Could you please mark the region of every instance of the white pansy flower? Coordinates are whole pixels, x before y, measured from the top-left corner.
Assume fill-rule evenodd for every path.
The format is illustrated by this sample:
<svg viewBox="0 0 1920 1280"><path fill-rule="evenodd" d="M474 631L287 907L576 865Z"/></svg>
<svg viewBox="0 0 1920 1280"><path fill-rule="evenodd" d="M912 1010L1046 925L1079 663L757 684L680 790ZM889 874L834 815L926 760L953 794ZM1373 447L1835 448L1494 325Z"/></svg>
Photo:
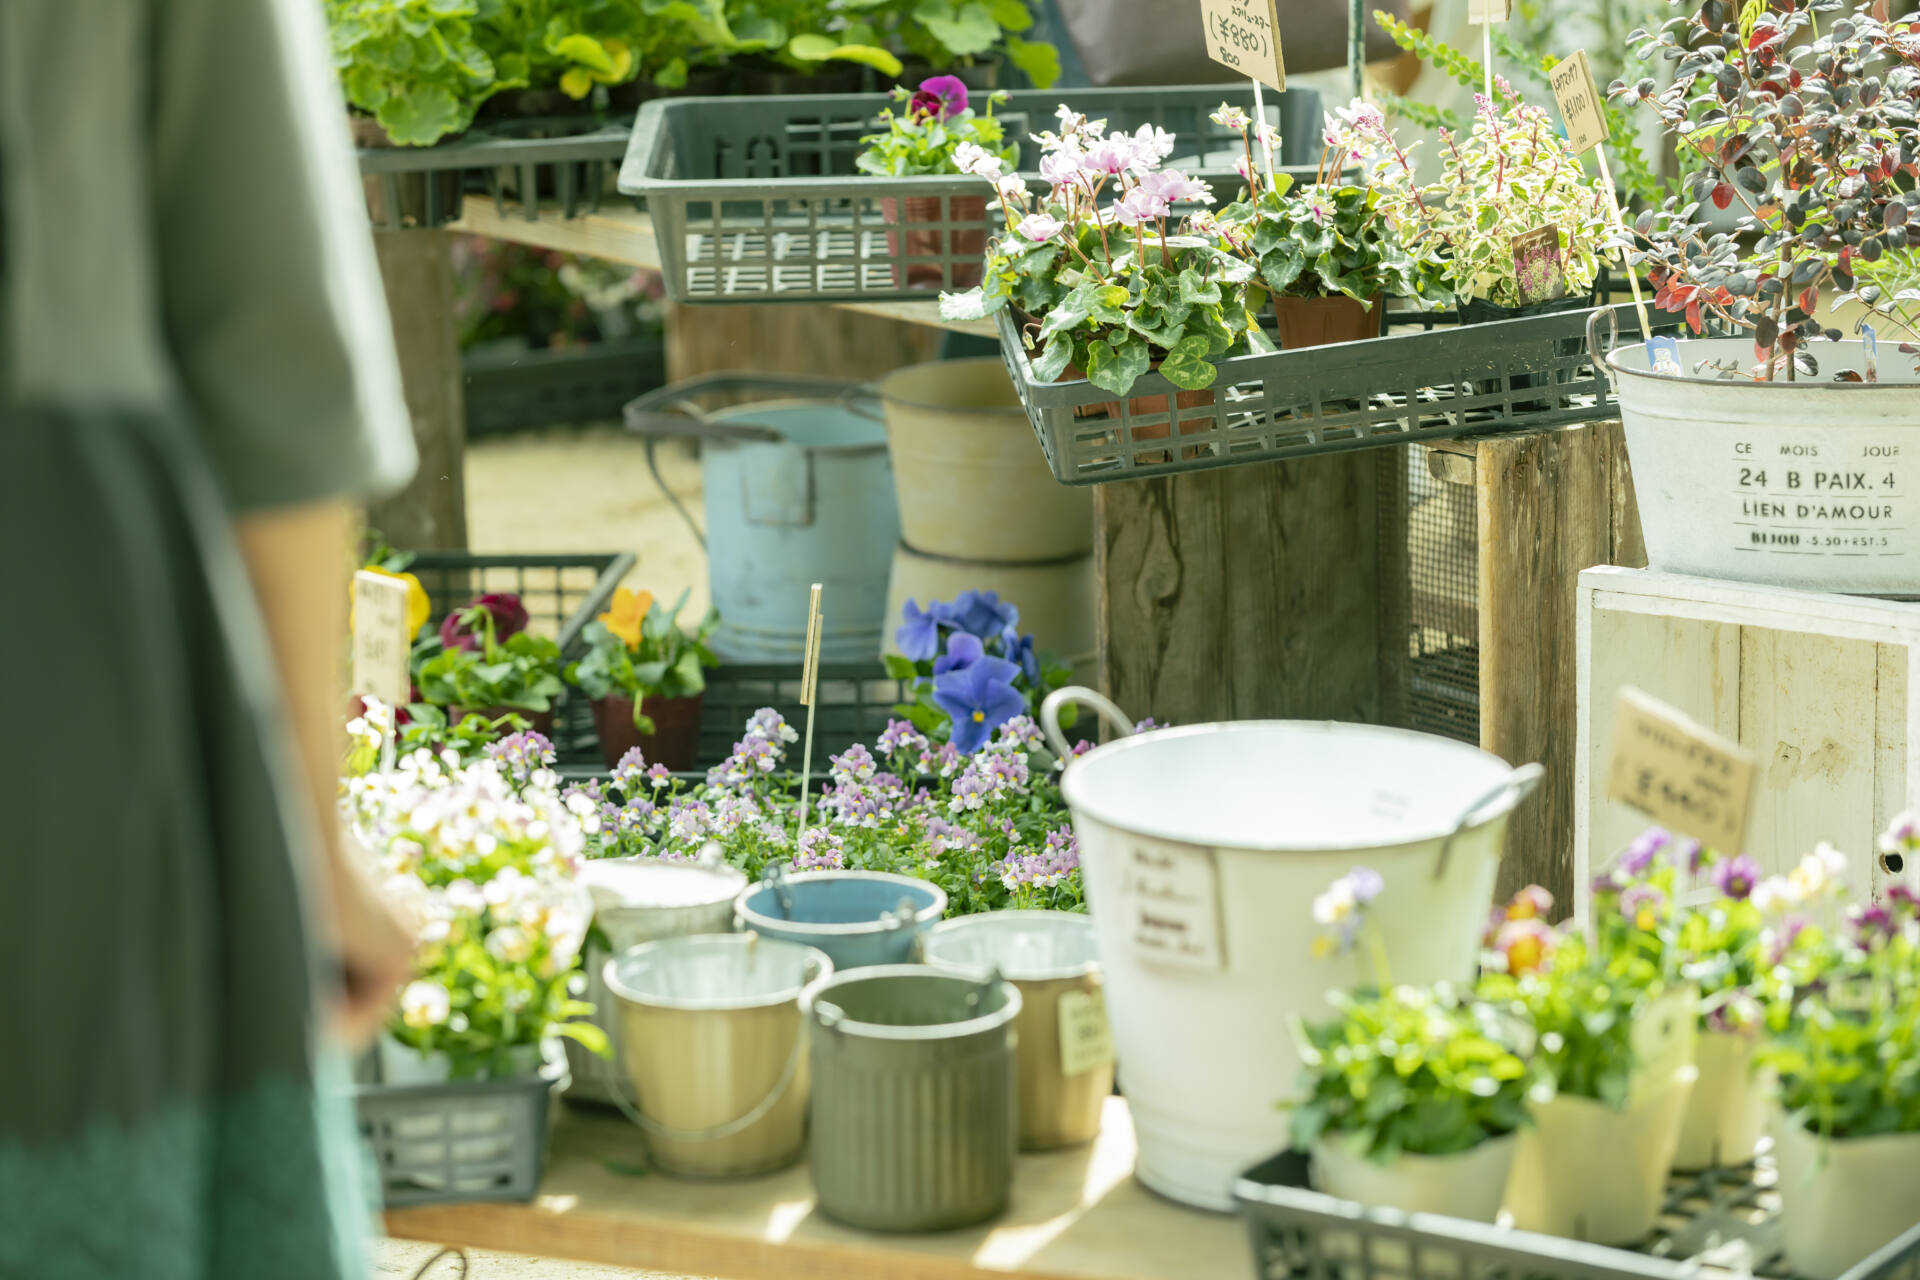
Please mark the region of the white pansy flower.
<svg viewBox="0 0 1920 1280"><path fill-rule="evenodd" d="M403 1022L408 1028L421 1029L438 1025L447 1020L451 1009L450 994L446 987L436 982L417 980L408 984L402 993L400 1003Z"/></svg>
<svg viewBox="0 0 1920 1280"><path fill-rule="evenodd" d="M497 959L512 964L524 963L531 955L535 946L532 937L519 925L505 925L490 932L485 941L486 951Z"/></svg>

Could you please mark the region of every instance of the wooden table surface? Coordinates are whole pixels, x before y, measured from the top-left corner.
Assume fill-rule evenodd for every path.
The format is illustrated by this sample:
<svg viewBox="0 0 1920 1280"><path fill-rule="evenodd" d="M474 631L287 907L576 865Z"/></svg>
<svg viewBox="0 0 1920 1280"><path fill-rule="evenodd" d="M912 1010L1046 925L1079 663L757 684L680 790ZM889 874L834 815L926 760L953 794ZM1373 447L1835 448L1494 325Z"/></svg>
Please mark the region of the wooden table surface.
<svg viewBox="0 0 1920 1280"><path fill-rule="evenodd" d="M599 210L567 219L556 206L543 206L537 219L529 220L512 205L503 213L490 197L470 196L463 202L461 219L449 225L451 230L576 254L637 267L658 269L661 259L650 218L625 201L604 203ZM994 338L997 331L992 321L948 321L941 319L937 299L831 303L841 309L911 324Z"/></svg>
<svg viewBox="0 0 1920 1280"><path fill-rule="evenodd" d="M557 1116L546 1173L538 1196L528 1204L468 1204L412 1208L386 1213L386 1232L395 1237L735 1280L975 1280L1021 1276L1039 1280L1245 1280L1254 1273L1246 1229L1238 1218L1182 1208L1147 1191L1131 1176L1135 1142L1125 1102L1109 1100L1102 1133L1091 1146L1019 1158L1009 1212L985 1226L934 1235L888 1237L842 1227L817 1212L806 1164L759 1179L696 1183L645 1172L638 1132L621 1118L564 1107Z"/></svg>

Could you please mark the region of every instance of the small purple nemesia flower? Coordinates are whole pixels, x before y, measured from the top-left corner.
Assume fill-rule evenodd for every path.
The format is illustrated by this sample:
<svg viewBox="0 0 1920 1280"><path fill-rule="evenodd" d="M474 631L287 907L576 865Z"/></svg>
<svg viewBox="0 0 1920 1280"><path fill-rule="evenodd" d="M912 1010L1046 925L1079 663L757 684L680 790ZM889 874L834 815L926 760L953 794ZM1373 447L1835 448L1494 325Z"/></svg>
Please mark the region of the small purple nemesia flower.
<svg viewBox="0 0 1920 1280"><path fill-rule="evenodd" d="M962 80L950 75L930 77L922 82L910 101L909 109L912 114L936 116L941 119L951 119L965 111L969 105L968 89Z"/></svg>
<svg viewBox="0 0 1920 1280"><path fill-rule="evenodd" d="M928 743L926 739L911 722L900 720L890 720L886 730L879 736L877 743L882 753L888 756L918 752L927 749Z"/></svg>
<svg viewBox="0 0 1920 1280"><path fill-rule="evenodd" d="M1149 716L1137 722L1133 728L1133 733L1137 735L1154 731L1164 726L1153 717Z"/></svg>
<svg viewBox="0 0 1920 1280"><path fill-rule="evenodd" d="M663 764L657 763L646 770L646 776L655 788L666 786L672 781L671 771Z"/></svg>
<svg viewBox="0 0 1920 1280"><path fill-rule="evenodd" d="M1895 882L1886 887L1885 896L1889 904L1904 914L1911 915L1920 914L1920 897L1903 883Z"/></svg>
<svg viewBox="0 0 1920 1280"><path fill-rule="evenodd" d="M844 868L844 839L822 827L812 827L800 837L798 852L792 864L796 871L817 870L838 870Z"/></svg>
<svg viewBox="0 0 1920 1280"><path fill-rule="evenodd" d="M1690 876L1698 876L1705 862L1706 851L1702 842L1696 839L1687 839L1679 843L1678 850L1683 856Z"/></svg>
<svg viewBox="0 0 1920 1280"><path fill-rule="evenodd" d="M1374 901L1384 889L1384 879L1377 871L1365 866L1354 867L1348 874L1346 878L1354 900L1357 905L1364 906Z"/></svg>
<svg viewBox="0 0 1920 1280"><path fill-rule="evenodd" d="M534 770L552 766L557 756L550 740L537 732L530 730L509 735L485 746L484 753L488 758L499 762L505 775L517 782L526 783Z"/></svg>
<svg viewBox="0 0 1920 1280"><path fill-rule="evenodd" d="M1715 885L1726 898L1743 902L1750 896L1763 874L1758 862L1743 853L1715 867L1714 878Z"/></svg>
<svg viewBox="0 0 1920 1280"><path fill-rule="evenodd" d="M1664 916L1667 903L1666 895L1657 887L1645 884L1635 884L1627 888L1621 897L1620 910L1623 917L1640 929L1651 930Z"/></svg>
<svg viewBox="0 0 1920 1280"><path fill-rule="evenodd" d="M1673 836L1663 828L1653 827L1645 831L1632 842L1617 864L1619 870L1630 876L1637 876L1646 871L1657 854L1672 842Z"/></svg>
<svg viewBox="0 0 1920 1280"><path fill-rule="evenodd" d="M1885 906L1877 904L1864 907L1856 904L1848 908L1848 919L1854 930L1858 941L1868 945L1881 938L1890 936L1896 931L1895 919Z"/></svg>
<svg viewBox="0 0 1920 1280"><path fill-rule="evenodd" d="M611 773L612 780L631 794L633 790L644 776L647 765L640 747L633 747L623 754Z"/></svg>

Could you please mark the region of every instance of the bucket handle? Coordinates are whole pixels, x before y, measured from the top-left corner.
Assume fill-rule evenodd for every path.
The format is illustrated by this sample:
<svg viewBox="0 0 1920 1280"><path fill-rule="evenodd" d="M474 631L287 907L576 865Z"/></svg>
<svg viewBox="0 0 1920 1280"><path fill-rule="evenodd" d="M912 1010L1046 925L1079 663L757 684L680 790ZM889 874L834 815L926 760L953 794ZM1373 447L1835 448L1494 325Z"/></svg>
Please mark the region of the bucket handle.
<svg viewBox="0 0 1920 1280"><path fill-rule="evenodd" d="M1606 358L1618 344L1618 317L1614 309L1609 306L1595 309L1588 314L1585 327L1588 353L1595 369L1607 377L1610 387L1617 389L1617 381L1613 371ZM1603 315L1606 320L1608 329L1607 339L1603 350L1599 335L1599 325Z"/></svg>
<svg viewBox="0 0 1920 1280"><path fill-rule="evenodd" d="M1133 735L1133 723L1115 703L1096 691L1080 686L1068 686L1055 691L1046 698L1041 709L1041 723L1050 746L1063 763L1073 759L1073 751L1059 725L1059 711L1069 703L1092 707L1114 729L1123 737Z"/></svg>
<svg viewBox="0 0 1920 1280"><path fill-rule="evenodd" d="M767 863L762 872L762 883L771 887L784 919L791 920L794 912L794 902L790 888L786 885L787 871L787 863L774 861Z"/></svg>
<svg viewBox="0 0 1920 1280"><path fill-rule="evenodd" d="M619 1038L613 1037L615 1081L609 1092L624 1115L638 1127L651 1136L686 1142L716 1141L742 1132L764 1118L785 1095L795 1077L807 1043L808 1030L803 1020L796 1028L793 1046L779 1076L767 1095L750 1110L735 1120L698 1130L680 1129L649 1119L627 1098L624 1072L619 1065ZM832 968L810 958L807 963L809 975L798 997L798 1008L807 1008L813 996L832 976Z"/></svg>
<svg viewBox="0 0 1920 1280"><path fill-rule="evenodd" d="M1512 803L1516 804L1532 792L1544 777L1544 767L1537 763L1528 763L1515 769L1496 786L1478 798L1466 808L1442 842L1434 874L1435 881L1443 878L1447 868L1453 842L1486 811L1512 798Z"/></svg>
<svg viewBox="0 0 1920 1280"><path fill-rule="evenodd" d="M847 385L840 393L839 400L842 408L855 416L884 425L886 420L883 413L875 409L862 407L863 403L884 404L884 399L875 382L862 382Z"/></svg>
<svg viewBox="0 0 1920 1280"><path fill-rule="evenodd" d="M903 896L893 911L883 914L881 921L883 928L888 932L895 932L912 926L918 913L918 909L911 898Z"/></svg>

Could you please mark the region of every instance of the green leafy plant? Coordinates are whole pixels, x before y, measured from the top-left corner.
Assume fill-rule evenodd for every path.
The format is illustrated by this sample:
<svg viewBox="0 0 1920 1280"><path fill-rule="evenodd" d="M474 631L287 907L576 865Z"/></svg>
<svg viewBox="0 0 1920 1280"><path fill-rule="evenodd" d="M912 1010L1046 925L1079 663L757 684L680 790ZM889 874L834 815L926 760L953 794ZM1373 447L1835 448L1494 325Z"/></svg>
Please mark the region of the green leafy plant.
<svg viewBox="0 0 1920 1280"><path fill-rule="evenodd" d="M885 109L881 114L886 131L861 138L864 149L856 158L856 168L867 174L896 177L961 173L952 156L960 143L972 144L998 159L1010 171L1017 165L1018 145L1007 142L1002 122L993 115L994 107L1007 99L1004 93L986 95L984 111L974 112L965 86L954 76L929 78L913 93L902 86L893 90L893 100L902 110Z"/></svg>
<svg viewBox="0 0 1920 1280"><path fill-rule="evenodd" d="M1597 1100L1616 1110L1628 1105L1637 1061L1633 1037L1634 1020L1665 987L1656 964L1642 956L1618 955L1609 959L1593 952L1580 934L1562 931L1553 940L1548 964L1525 973L1491 973L1482 978L1482 996L1530 1024L1536 1033L1540 1061L1546 1079L1557 1093Z"/></svg>
<svg viewBox="0 0 1920 1280"><path fill-rule="evenodd" d="M469 127L480 103L494 91L526 82L499 68L484 46L476 27L479 0L326 0L334 58L348 102L373 116L396 145L426 145Z"/></svg>
<svg viewBox="0 0 1920 1280"><path fill-rule="evenodd" d="M563 691L560 650L553 640L519 628L501 640L498 635L497 611L481 602L449 617L479 642L471 645L449 642L445 626L441 636L424 639L415 647L416 682L426 702L439 706L475 709L499 707L538 712L551 709L552 700Z"/></svg>
<svg viewBox="0 0 1920 1280"><path fill-rule="evenodd" d="M1539 1075L1530 1058L1532 1035L1524 1020L1443 983L1433 988L1396 987L1384 992L1331 993L1336 1018L1296 1027L1308 1097L1292 1113L1293 1142L1304 1150L1323 1138L1336 1137L1352 1142L1357 1153L1385 1164L1397 1155L1442 1156L1457 1154L1517 1131L1527 1122L1526 1100Z"/></svg>
<svg viewBox="0 0 1920 1280"><path fill-rule="evenodd" d="M582 637L588 648L587 656L567 666L566 679L597 700L616 694L632 699L634 726L644 735L652 735L656 725L643 710L645 698L692 698L706 688L704 669L718 666L718 659L706 644L719 619L711 609L692 633L682 629L677 618L687 599L687 591L669 609L646 592L617 590L612 607L583 629Z"/></svg>
<svg viewBox="0 0 1920 1280"><path fill-rule="evenodd" d="M1059 52L1053 45L1023 38L1035 23L1029 0L844 0L849 9L859 11L905 53L940 70L969 65L1001 52L1039 88L1050 88L1060 76Z"/></svg>

